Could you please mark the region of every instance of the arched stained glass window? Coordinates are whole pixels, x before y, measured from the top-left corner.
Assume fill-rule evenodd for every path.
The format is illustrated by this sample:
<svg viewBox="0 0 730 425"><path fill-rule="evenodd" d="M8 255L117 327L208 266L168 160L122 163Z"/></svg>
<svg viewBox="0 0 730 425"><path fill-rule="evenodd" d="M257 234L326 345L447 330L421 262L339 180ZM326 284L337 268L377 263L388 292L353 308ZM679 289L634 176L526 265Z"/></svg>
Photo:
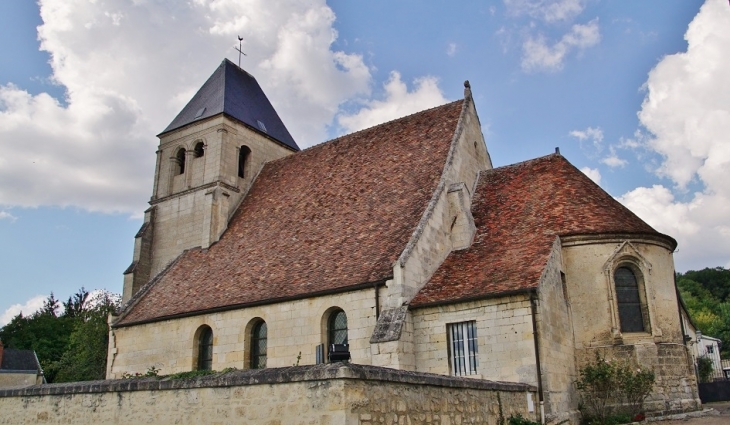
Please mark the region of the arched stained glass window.
<svg viewBox="0 0 730 425"><path fill-rule="evenodd" d="M201 327L198 343L198 361L197 370L212 370L213 348L213 334L212 329L208 326Z"/></svg>
<svg viewBox="0 0 730 425"><path fill-rule="evenodd" d="M645 331L644 320L639 289L639 283L635 274L629 267L619 267L614 274L614 279L616 290L616 295L621 328L621 332L641 332Z"/></svg>
<svg viewBox="0 0 730 425"><path fill-rule="evenodd" d="M251 351L250 368L255 369L266 368L267 352L267 324L262 319L253 327L251 335Z"/></svg>
<svg viewBox="0 0 730 425"><path fill-rule="evenodd" d="M348 344L347 316L343 310L337 310L331 313L328 324L328 344Z"/></svg>

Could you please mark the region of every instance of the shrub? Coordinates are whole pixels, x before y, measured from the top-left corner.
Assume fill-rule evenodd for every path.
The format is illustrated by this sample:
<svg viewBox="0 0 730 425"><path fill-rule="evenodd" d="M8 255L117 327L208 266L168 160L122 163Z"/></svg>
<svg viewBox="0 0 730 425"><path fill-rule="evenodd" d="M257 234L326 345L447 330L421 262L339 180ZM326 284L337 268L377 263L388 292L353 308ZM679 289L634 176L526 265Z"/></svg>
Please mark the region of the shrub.
<svg viewBox="0 0 730 425"><path fill-rule="evenodd" d="M700 382L711 382L713 377L713 364L712 360L707 356L702 356L697 359L697 365Z"/></svg>
<svg viewBox="0 0 730 425"><path fill-rule="evenodd" d="M536 422L525 418L520 414L519 413L516 415L511 415L508 421L508 425L540 425L539 422Z"/></svg>
<svg viewBox="0 0 730 425"><path fill-rule="evenodd" d="M654 371L650 370L635 369L626 362L609 361L602 357L597 352L595 361L587 365L580 370L580 379L576 380L576 385L582 397L581 411L585 423L589 424L612 425L630 422L632 418L640 414L645 400L652 390L655 379Z"/></svg>

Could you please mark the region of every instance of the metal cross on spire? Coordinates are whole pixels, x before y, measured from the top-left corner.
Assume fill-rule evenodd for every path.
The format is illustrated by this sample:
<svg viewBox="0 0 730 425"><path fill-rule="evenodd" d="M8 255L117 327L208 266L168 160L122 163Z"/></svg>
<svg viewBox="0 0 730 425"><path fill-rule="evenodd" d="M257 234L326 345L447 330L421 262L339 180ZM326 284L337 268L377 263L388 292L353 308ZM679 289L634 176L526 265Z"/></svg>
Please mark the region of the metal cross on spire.
<svg viewBox="0 0 730 425"><path fill-rule="evenodd" d="M247 56L246 55L242 50L242 42L243 38L239 36L238 37L239 43L239 47L237 48L235 47L233 48L239 52L239 56L238 65L240 69L241 67L241 55Z"/></svg>

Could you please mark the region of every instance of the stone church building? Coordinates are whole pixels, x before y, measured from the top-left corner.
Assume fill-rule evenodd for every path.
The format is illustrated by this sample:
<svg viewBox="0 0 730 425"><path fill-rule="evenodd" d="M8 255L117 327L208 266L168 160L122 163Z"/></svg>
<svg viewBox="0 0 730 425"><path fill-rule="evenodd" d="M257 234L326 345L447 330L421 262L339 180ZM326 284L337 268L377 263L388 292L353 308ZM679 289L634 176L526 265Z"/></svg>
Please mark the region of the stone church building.
<svg viewBox="0 0 730 425"><path fill-rule="evenodd" d="M116 378L157 368L162 375L199 369L267 368L328 362L331 348L350 352L351 363L534 385L547 422L574 418L579 401L573 384L582 365L600 355L655 369L657 382L646 406L652 412L675 412L699 408L695 376L682 329L673 260L676 241L647 225L557 153L493 169L468 82L463 99L300 150L253 76L225 59L182 111L161 134L150 206L135 240L133 262L124 274L123 307L111 320L107 378Z"/></svg>

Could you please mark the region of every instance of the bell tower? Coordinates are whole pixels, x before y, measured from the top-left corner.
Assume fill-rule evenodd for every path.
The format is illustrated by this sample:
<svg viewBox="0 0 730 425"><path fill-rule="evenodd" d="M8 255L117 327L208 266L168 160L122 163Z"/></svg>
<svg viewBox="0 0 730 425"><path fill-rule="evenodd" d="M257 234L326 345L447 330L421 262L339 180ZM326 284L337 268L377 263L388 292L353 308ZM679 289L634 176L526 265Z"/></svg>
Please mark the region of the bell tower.
<svg viewBox="0 0 730 425"><path fill-rule="evenodd" d="M166 129L158 135L160 142L158 149L153 190L149 208L145 211L144 222L135 237L133 262L124 273L123 303L127 301L142 287L187 249L198 247L207 248L218 240L227 227L228 221L248 191L262 167L267 162L299 151L298 147L254 77L226 59L220 65Z"/></svg>

